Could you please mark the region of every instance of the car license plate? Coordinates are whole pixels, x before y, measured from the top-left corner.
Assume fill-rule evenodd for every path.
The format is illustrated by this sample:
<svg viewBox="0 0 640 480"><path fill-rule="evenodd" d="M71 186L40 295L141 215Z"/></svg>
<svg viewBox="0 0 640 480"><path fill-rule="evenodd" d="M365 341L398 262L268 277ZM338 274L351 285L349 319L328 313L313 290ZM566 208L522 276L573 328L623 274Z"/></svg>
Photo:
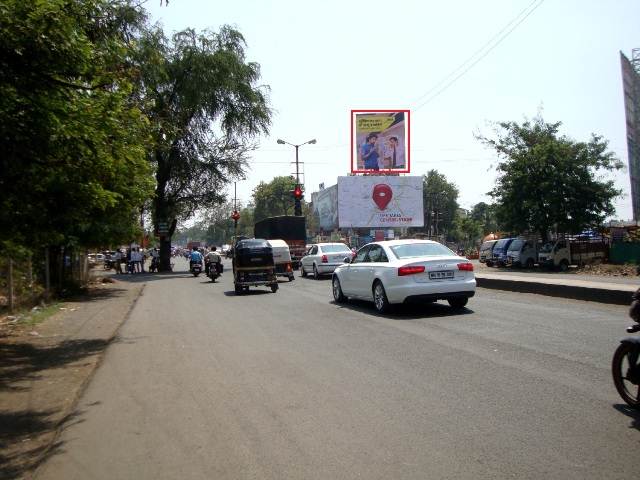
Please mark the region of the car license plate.
<svg viewBox="0 0 640 480"><path fill-rule="evenodd" d="M429 272L429 278L432 279L449 279L454 277L454 272L452 271L432 271L434 272Z"/></svg>

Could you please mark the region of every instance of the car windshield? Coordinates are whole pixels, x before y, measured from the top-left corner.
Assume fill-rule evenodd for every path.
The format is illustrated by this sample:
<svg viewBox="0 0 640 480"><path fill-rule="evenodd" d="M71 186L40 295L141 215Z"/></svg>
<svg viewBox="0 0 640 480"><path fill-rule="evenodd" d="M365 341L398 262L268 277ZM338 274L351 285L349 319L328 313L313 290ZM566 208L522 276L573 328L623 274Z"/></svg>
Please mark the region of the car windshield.
<svg viewBox="0 0 640 480"><path fill-rule="evenodd" d="M497 242L494 248L495 249L501 249L505 248L508 243L511 240L509 239L502 239Z"/></svg>
<svg viewBox="0 0 640 480"><path fill-rule="evenodd" d="M552 251L554 245L555 244L551 242L547 242L541 249L540 252L543 253L548 253Z"/></svg>
<svg viewBox="0 0 640 480"><path fill-rule="evenodd" d="M480 251L484 251L489 250L491 249L495 242L493 241L487 241L482 244L480 248Z"/></svg>
<svg viewBox="0 0 640 480"><path fill-rule="evenodd" d="M510 251L519 251L523 245L524 244L524 240L514 240L510 245L508 249Z"/></svg>
<svg viewBox="0 0 640 480"><path fill-rule="evenodd" d="M327 245L321 246L322 251L325 253L331 253L346 252L350 251L348 247L346 245L342 244L343 245Z"/></svg>
<svg viewBox="0 0 640 480"><path fill-rule="evenodd" d="M415 257L430 256L455 255L455 253L448 248L438 243L406 243L408 244L403 244L391 246L390 248L394 254L398 259L411 258Z"/></svg>

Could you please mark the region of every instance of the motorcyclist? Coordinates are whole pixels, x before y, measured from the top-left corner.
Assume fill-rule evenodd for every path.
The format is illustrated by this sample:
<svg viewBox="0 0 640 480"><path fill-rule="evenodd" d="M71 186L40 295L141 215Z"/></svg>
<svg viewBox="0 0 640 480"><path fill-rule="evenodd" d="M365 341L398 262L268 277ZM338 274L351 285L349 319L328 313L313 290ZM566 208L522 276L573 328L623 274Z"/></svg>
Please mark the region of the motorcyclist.
<svg viewBox="0 0 640 480"><path fill-rule="evenodd" d="M210 250L205 257L205 264L206 274L209 275L209 268L215 268L219 274L221 270L221 262L222 260L220 256L216 251L217 247L213 245Z"/></svg>
<svg viewBox="0 0 640 480"><path fill-rule="evenodd" d="M190 269L192 269L194 264L198 264L202 266L203 258L202 254L199 252L197 247L193 247L193 249L190 255Z"/></svg>

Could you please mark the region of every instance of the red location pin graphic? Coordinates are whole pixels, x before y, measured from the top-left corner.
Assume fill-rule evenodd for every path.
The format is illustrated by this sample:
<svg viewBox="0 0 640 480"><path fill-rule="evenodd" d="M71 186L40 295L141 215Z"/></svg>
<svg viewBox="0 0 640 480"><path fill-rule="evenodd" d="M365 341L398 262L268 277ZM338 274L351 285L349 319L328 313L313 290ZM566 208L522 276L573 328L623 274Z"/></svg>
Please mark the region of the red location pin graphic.
<svg viewBox="0 0 640 480"><path fill-rule="evenodd" d="M373 200L379 208L381 210L385 210L387 206L391 200L393 195L392 190L387 184L378 184L374 186L372 196Z"/></svg>

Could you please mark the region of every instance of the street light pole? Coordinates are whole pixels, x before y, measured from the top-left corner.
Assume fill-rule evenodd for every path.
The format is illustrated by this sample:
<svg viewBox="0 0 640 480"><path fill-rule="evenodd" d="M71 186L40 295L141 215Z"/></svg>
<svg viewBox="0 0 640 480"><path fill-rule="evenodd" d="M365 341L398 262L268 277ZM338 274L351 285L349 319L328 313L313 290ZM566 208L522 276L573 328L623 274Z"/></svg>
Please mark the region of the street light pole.
<svg viewBox="0 0 640 480"><path fill-rule="evenodd" d="M304 144L293 144L285 141L281 139L277 139L277 144L287 144L292 146L295 148L296 156L295 162L296 164L296 185L294 191L294 215L298 216L302 216L301 201L302 195L302 190L299 177L299 147L303 145L316 143L316 139L313 139L303 143Z"/></svg>

